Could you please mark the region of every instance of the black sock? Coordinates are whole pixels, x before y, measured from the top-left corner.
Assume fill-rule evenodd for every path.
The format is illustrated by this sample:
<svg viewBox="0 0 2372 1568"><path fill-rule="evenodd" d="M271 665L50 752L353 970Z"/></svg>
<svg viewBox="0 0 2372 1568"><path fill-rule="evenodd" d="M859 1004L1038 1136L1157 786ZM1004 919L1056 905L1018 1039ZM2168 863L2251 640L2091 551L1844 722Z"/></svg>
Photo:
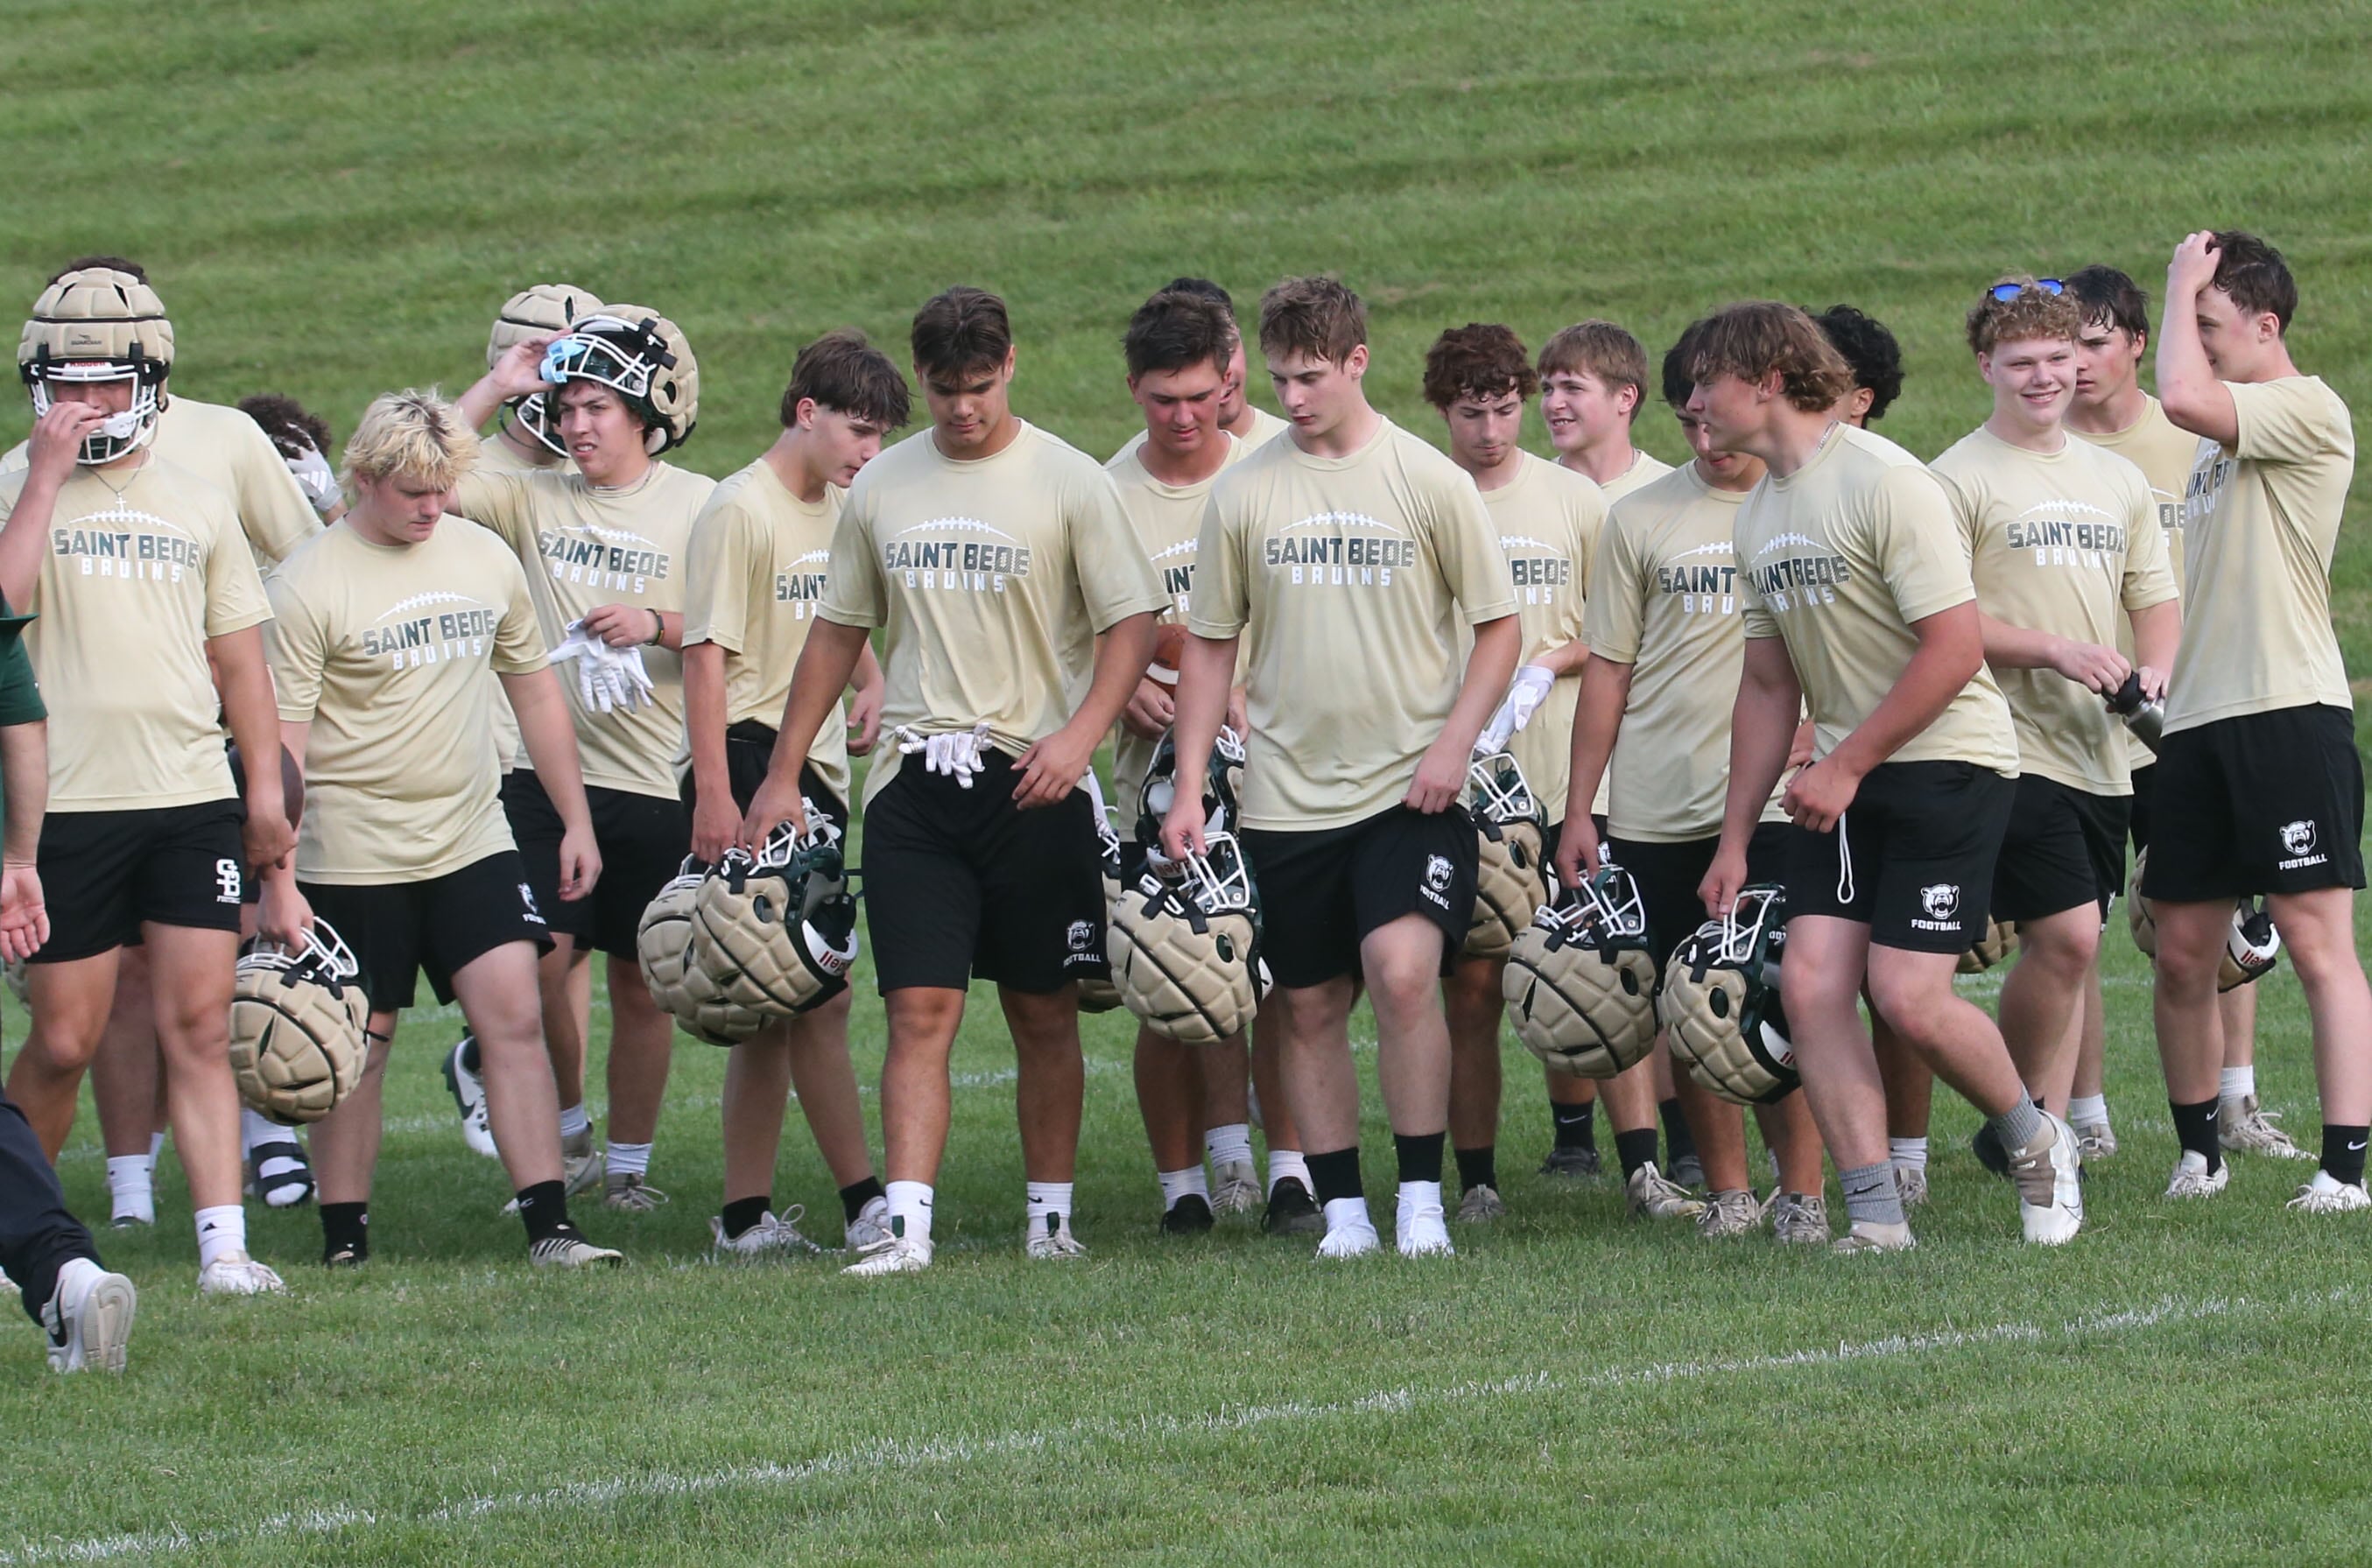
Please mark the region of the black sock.
<svg viewBox="0 0 2372 1568"><path fill-rule="evenodd" d="M1455 1150L1454 1155L1460 1179L1460 1191L1471 1191L1478 1187L1496 1188L1495 1145L1487 1144L1478 1148Z"/></svg>
<svg viewBox="0 0 2372 1568"><path fill-rule="evenodd" d="M1685 1158L1694 1156L1696 1151L1681 1101L1677 1097L1661 1100L1659 1109L1670 1166L1677 1166Z"/></svg>
<svg viewBox="0 0 2372 1568"><path fill-rule="evenodd" d="M1626 1179L1641 1167L1656 1163L1659 1140L1656 1129L1650 1127L1633 1131L1616 1131L1616 1144L1618 1158Z"/></svg>
<svg viewBox="0 0 2372 1568"><path fill-rule="evenodd" d="M1595 1150L1595 1124L1596 1100L1576 1106L1551 1101L1555 1148Z"/></svg>
<svg viewBox="0 0 2372 1568"><path fill-rule="evenodd" d="M1400 1182L1428 1181L1437 1183L1441 1180L1446 1132L1422 1135L1393 1135Z"/></svg>
<svg viewBox="0 0 2372 1568"><path fill-rule="evenodd" d="M319 1206L324 1237L324 1262L342 1252L351 1251L356 1261L366 1259L368 1253L367 1202L322 1202Z"/></svg>
<svg viewBox="0 0 2372 1568"><path fill-rule="evenodd" d="M887 1199L883 1184L876 1177L868 1176L859 1181L839 1190L839 1195L843 1205L844 1220L853 1221L859 1216L866 1203L877 1198Z"/></svg>
<svg viewBox="0 0 2372 1568"><path fill-rule="evenodd" d="M473 1076L482 1074L483 1066L480 1042L472 1032L465 1036L461 1041L460 1066Z"/></svg>
<svg viewBox="0 0 2372 1568"><path fill-rule="evenodd" d="M2325 1122L2323 1126L2320 1168L2343 1184L2362 1185L2365 1175L2367 1142L2372 1142L2372 1131L2362 1125L2345 1126Z"/></svg>
<svg viewBox="0 0 2372 1568"><path fill-rule="evenodd" d="M760 1222L771 1206L771 1193L758 1196L728 1201L722 1205L720 1219L724 1235L728 1239L737 1238Z"/></svg>
<svg viewBox="0 0 2372 1568"><path fill-rule="evenodd" d="M1305 1157L1314 1189L1314 1196L1320 1204L1339 1199L1364 1197L1358 1147L1353 1144L1350 1148L1325 1153L1308 1153Z"/></svg>
<svg viewBox="0 0 2372 1568"><path fill-rule="evenodd" d="M571 1231L566 1207L564 1183L557 1179L532 1185L517 1191L518 1211L531 1244Z"/></svg>
<svg viewBox="0 0 2372 1568"><path fill-rule="evenodd" d="M2223 1164L2217 1135L2217 1098L2212 1098L2194 1104L2169 1102L2180 1149L2200 1154L2206 1159L2208 1172L2212 1174Z"/></svg>

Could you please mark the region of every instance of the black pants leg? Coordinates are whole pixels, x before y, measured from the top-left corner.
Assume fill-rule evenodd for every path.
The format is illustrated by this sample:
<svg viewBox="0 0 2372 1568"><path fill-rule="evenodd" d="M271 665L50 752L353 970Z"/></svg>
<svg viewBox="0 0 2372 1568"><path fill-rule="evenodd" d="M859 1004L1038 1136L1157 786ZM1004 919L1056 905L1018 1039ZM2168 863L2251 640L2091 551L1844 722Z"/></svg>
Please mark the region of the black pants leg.
<svg viewBox="0 0 2372 1568"><path fill-rule="evenodd" d="M19 1286L21 1305L37 1324L54 1292L57 1273L64 1263L76 1257L97 1260L98 1254L88 1231L67 1212L58 1179L19 1109L0 1089L0 1268Z"/></svg>

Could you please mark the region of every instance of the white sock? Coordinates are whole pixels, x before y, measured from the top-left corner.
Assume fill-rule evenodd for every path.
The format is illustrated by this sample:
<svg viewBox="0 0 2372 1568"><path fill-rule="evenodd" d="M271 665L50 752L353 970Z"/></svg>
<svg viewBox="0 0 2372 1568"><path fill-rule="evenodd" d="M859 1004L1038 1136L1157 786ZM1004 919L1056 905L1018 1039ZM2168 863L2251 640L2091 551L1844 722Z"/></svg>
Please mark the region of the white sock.
<svg viewBox="0 0 2372 1568"><path fill-rule="evenodd" d="M926 1182L890 1180L886 1185L885 1191L890 1211L891 1230L908 1240L927 1242L931 1239L934 1188Z"/></svg>
<svg viewBox="0 0 2372 1568"><path fill-rule="evenodd" d="M2252 1064L2223 1068L2220 1074L2219 1097L2226 1099L2239 1098L2254 1095L2256 1091L2254 1069Z"/></svg>
<svg viewBox="0 0 2372 1568"><path fill-rule="evenodd" d="M196 1212L195 1224L201 1269L205 1269L227 1255L246 1253L246 1229L242 1207L237 1203L201 1209Z"/></svg>
<svg viewBox="0 0 2372 1568"><path fill-rule="evenodd" d="M2067 1119L2071 1124L2081 1126L2108 1125L2110 1121L2107 1099L2104 1094L2072 1098L2069 1103Z"/></svg>
<svg viewBox="0 0 2372 1568"><path fill-rule="evenodd" d="M1398 1186L1397 1207L1402 1213L1418 1212L1429 1207L1437 1210L1442 1207L1443 1184L1439 1181L1401 1181Z"/></svg>
<svg viewBox="0 0 2372 1568"><path fill-rule="evenodd" d="M292 1140L293 1131L271 1121L253 1109L241 1107L241 1137L243 1153L250 1153L262 1144Z"/></svg>
<svg viewBox="0 0 2372 1568"><path fill-rule="evenodd" d="M134 1219L143 1224L154 1224L155 1216L152 1167L146 1156L109 1156L106 1163L112 1219Z"/></svg>
<svg viewBox="0 0 2372 1568"><path fill-rule="evenodd" d="M1926 1169L1928 1152L1928 1139L1924 1136L1916 1138L1889 1138L1890 1162L1895 1168L1914 1170L1923 1172Z"/></svg>
<svg viewBox="0 0 2372 1568"><path fill-rule="evenodd" d="M1272 1147L1268 1155L1267 1191L1273 1196L1277 1182L1289 1178L1297 1180L1307 1193L1313 1190L1312 1179L1302 1153L1297 1150L1279 1149Z"/></svg>
<svg viewBox="0 0 2372 1568"><path fill-rule="evenodd" d="M1328 1234L1363 1227L1372 1231L1374 1226L1366 1198L1362 1196L1330 1200L1322 1206Z"/></svg>
<svg viewBox="0 0 2372 1568"><path fill-rule="evenodd" d="M1200 1196L1208 1203L1209 1190L1203 1167L1198 1163L1181 1169L1157 1173L1165 1211L1174 1208L1183 1197L1191 1195Z"/></svg>
<svg viewBox="0 0 2372 1568"><path fill-rule="evenodd" d="M559 1119L561 1135L564 1139L583 1135L590 1132L589 1117L582 1102L576 1105L563 1108Z"/></svg>
<svg viewBox="0 0 2372 1568"><path fill-rule="evenodd" d="M1047 1228L1046 1215L1060 1215L1066 1229L1073 1204L1074 1182L1026 1182L1028 1223L1030 1233L1035 1234ZM1197 1177L1201 1175L1199 1166L1196 1169Z"/></svg>
<svg viewBox="0 0 2372 1568"><path fill-rule="evenodd" d="M647 1175L653 1144L623 1144L611 1140L607 1145L606 1168L610 1175L629 1174Z"/></svg>
<svg viewBox="0 0 2372 1568"><path fill-rule="evenodd" d="M1250 1124L1238 1122L1212 1128L1206 1132L1204 1141L1207 1157L1212 1166L1248 1165L1253 1163Z"/></svg>
<svg viewBox="0 0 2372 1568"><path fill-rule="evenodd" d="M153 1171L164 1144L166 1135L163 1132L152 1132L147 1156L148 1163Z"/></svg>

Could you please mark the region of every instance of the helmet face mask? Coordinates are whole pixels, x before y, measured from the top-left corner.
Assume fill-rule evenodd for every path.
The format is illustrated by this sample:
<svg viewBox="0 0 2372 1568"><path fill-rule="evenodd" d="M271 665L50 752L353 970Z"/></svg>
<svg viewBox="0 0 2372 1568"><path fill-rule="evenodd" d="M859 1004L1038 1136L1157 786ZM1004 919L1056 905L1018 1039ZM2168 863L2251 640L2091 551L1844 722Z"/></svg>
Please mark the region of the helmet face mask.
<svg viewBox="0 0 2372 1568"><path fill-rule="evenodd" d="M838 827L808 803L807 831L780 823L754 857L732 851L700 887L690 917L689 963L725 1000L764 1018L785 1017L814 1009L843 991L857 952L855 900L848 889Z"/></svg>
<svg viewBox="0 0 2372 1568"><path fill-rule="evenodd" d="M1619 866L1607 862L1597 874L1553 906L1542 906L1516 943L1502 976L1502 989L1517 1038L1550 1068L1573 1076L1610 1078L1646 1057L1656 1039L1657 963L1646 943L1644 904L1633 877Z"/></svg>
<svg viewBox="0 0 2372 1568"><path fill-rule="evenodd" d="M1205 852L1146 873L1113 907L1106 938L1114 985L1132 1011L1155 1033L1185 1044L1215 1045L1243 1033L1270 986L1269 975L1260 955L1262 930L1257 891L1249 865L1231 833L1207 833Z"/></svg>
<svg viewBox="0 0 2372 1568"><path fill-rule="evenodd" d="M487 368L493 369L506 352L525 341L570 331L578 321L604 308L587 290L568 284L538 284L506 300L490 332L486 356ZM541 391L506 401L505 424L515 424L539 444L560 458L567 455L548 395Z"/></svg>
<svg viewBox="0 0 2372 1568"><path fill-rule="evenodd" d="M1215 740L1205 773L1203 798L1206 833L1232 832L1237 826L1238 803L1245 758L1244 741L1232 728L1223 726ZM1165 731L1158 740L1140 788L1139 842L1150 845L1158 843L1160 829L1175 801L1176 751L1174 731Z"/></svg>
<svg viewBox="0 0 2372 1568"><path fill-rule="evenodd" d="M612 389L644 423L645 453L655 457L685 442L697 420L698 370L687 343L673 324L656 314L622 305L579 318L572 328L546 343L541 371L542 379L556 389L573 381L588 381ZM557 427L556 403L548 401L545 424Z"/></svg>
<svg viewBox="0 0 2372 1568"><path fill-rule="evenodd" d="M133 383L127 409L111 414L81 443L76 461L89 467L111 462L139 449L153 438L157 419L166 403L165 388L174 357L173 329L155 291L134 275L95 266L63 274L41 294L20 336L18 369L39 419L56 404L56 387L122 381Z"/></svg>
<svg viewBox="0 0 2372 1568"><path fill-rule="evenodd" d="M1674 1059L1708 1092L1738 1104L1774 1103L1794 1090L1799 1082L1780 994L1777 964L1785 944L1785 898L1779 887L1762 884L1740 889L1728 916L1706 922L1677 947L1668 963L1657 1008Z"/></svg>
<svg viewBox="0 0 2372 1568"><path fill-rule="evenodd" d="M1478 819L1502 827L1520 820L1539 825L1543 819L1541 806L1514 755L1505 751L1475 760L1470 766L1469 784L1474 794L1473 807Z"/></svg>

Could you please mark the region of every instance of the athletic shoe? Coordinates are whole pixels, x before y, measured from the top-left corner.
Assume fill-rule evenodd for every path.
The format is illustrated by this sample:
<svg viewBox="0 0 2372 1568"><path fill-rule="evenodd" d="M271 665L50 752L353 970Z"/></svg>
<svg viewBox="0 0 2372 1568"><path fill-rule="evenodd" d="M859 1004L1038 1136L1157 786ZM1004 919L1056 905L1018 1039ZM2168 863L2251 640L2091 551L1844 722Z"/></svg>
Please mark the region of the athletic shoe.
<svg viewBox="0 0 2372 1568"><path fill-rule="evenodd" d="M1923 1167L1895 1166L1892 1171L1900 1202L1906 1209L1923 1205L1929 1201L1929 1186L1925 1170Z"/></svg>
<svg viewBox="0 0 2372 1568"><path fill-rule="evenodd" d="M1438 1201L1417 1203L1403 1196L1397 1204L1395 1228L1397 1249L1403 1257L1454 1256L1454 1249L1446 1227L1444 1211Z"/></svg>
<svg viewBox="0 0 2372 1568"><path fill-rule="evenodd" d="M2212 1174L2206 1168L2206 1156L2195 1151L2186 1150L2181 1156L2164 1195L2169 1198L2203 1198L2213 1196L2224 1191L2229 1180L2230 1166L2228 1162L2220 1163Z"/></svg>
<svg viewBox="0 0 2372 1568"><path fill-rule="evenodd" d="M1272 1236L1323 1235L1326 1227L1322 1211L1307 1188L1297 1178L1286 1177L1278 1180L1272 1190L1262 1223L1262 1233Z"/></svg>
<svg viewBox="0 0 2372 1568"><path fill-rule="evenodd" d="M1327 1229L1315 1255L1321 1260L1344 1259L1366 1255L1379 1249L1380 1237L1371 1221Z"/></svg>
<svg viewBox="0 0 2372 1568"><path fill-rule="evenodd" d="M1768 1203L1774 1239L1782 1244L1829 1245L1831 1239L1824 1195L1786 1193L1774 1191Z"/></svg>
<svg viewBox="0 0 2372 1568"><path fill-rule="evenodd" d="M603 1204L610 1210L633 1213L647 1213L670 1201L666 1193L648 1185L643 1173L634 1172L606 1171Z"/></svg>
<svg viewBox="0 0 2372 1568"><path fill-rule="evenodd" d="M2075 1124L2079 1156L2087 1163L2105 1159L2115 1155L2119 1146L2112 1129L2108 1122Z"/></svg>
<svg viewBox="0 0 2372 1568"><path fill-rule="evenodd" d="M110 1216L110 1225L112 1229L126 1230L153 1225L154 1217L153 1209L145 1214L129 1211L113 1213Z"/></svg>
<svg viewBox="0 0 2372 1568"><path fill-rule="evenodd" d="M202 1295L248 1295L287 1293L285 1283L272 1267L250 1260L243 1251L223 1256L201 1271L198 1288Z"/></svg>
<svg viewBox="0 0 2372 1568"><path fill-rule="evenodd" d="M11 1295L20 1295L20 1289L4 1270L0 1270L0 1293Z"/></svg>
<svg viewBox="0 0 2372 1568"><path fill-rule="evenodd" d="M867 1200L855 1217L844 1223L843 1249L853 1253L866 1254L883 1245L891 1237L889 1209L886 1196L877 1196Z"/></svg>
<svg viewBox="0 0 2372 1568"><path fill-rule="evenodd" d="M1574 1146L1570 1147L1552 1147L1538 1169L1540 1175L1575 1179L1596 1178L1602 1173L1601 1153L1594 1146Z"/></svg>
<svg viewBox="0 0 2372 1568"><path fill-rule="evenodd" d="M1215 1221L1212 1202L1202 1195L1190 1192L1182 1196L1163 1214L1158 1224L1159 1232L1166 1236L1196 1236L1207 1234L1214 1228Z"/></svg>
<svg viewBox="0 0 2372 1568"><path fill-rule="evenodd" d="M794 1205L788 1215L779 1216L770 1211L763 1213L758 1222L737 1237L727 1237L721 1216L711 1215L713 1253L721 1258L748 1260L783 1254L803 1256L819 1254L825 1250L796 1229L794 1222L804 1215L803 1206Z"/></svg>
<svg viewBox="0 0 2372 1568"><path fill-rule="evenodd" d="M1085 1257L1087 1249L1075 1236L1069 1223L1069 1216L1057 1213L1048 1213L1043 1225L1025 1226L1025 1255L1031 1260L1063 1260Z"/></svg>
<svg viewBox="0 0 2372 1568"><path fill-rule="evenodd" d="M603 1184L606 1177L606 1154L596 1143L590 1126L581 1132L562 1137L562 1151L564 1158L564 1196L574 1198Z"/></svg>
<svg viewBox="0 0 2372 1568"><path fill-rule="evenodd" d="M326 1243L322 1261L325 1267L335 1269L360 1268L367 1260L368 1252L366 1244L348 1243L332 1248Z"/></svg>
<svg viewBox="0 0 2372 1568"><path fill-rule="evenodd" d="M927 1238L913 1238L889 1234L880 1243L869 1249L860 1260L843 1269L843 1274L860 1277L873 1277L922 1272L931 1265L934 1254L934 1244Z"/></svg>
<svg viewBox="0 0 2372 1568"><path fill-rule="evenodd" d="M2274 1125L2281 1114L2263 1111L2255 1094L2243 1097L2227 1097L2220 1100L2218 1114L2218 1142L2224 1151L2269 1155L2276 1157L2307 1160L2316 1156L2297 1145L2287 1132Z"/></svg>
<svg viewBox="0 0 2372 1568"><path fill-rule="evenodd" d="M1229 1162L1214 1167L1210 1205L1215 1216L1251 1213L1262 1206L1262 1193L1255 1167L1248 1162Z"/></svg>
<svg viewBox="0 0 2372 1568"><path fill-rule="evenodd" d="M1699 1237L1708 1239L1718 1239L1746 1235L1761 1228L1762 1208L1750 1191L1742 1189L1712 1192L1695 1221Z"/></svg>
<svg viewBox="0 0 2372 1568"><path fill-rule="evenodd" d="M466 1032L444 1059L443 1074L459 1109L465 1144L473 1151L488 1157L499 1157L488 1121L483 1079L462 1065L463 1053L474 1038Z"/></svg>
<svg viewBox="0 0 2372 1568"><path fill-rule="evenodd" d="M1855 1255L1910 1250L1915 1249L1916 1243L1908 1224L1886 1225L1865 1221L1855 1221L1845 1235L1836 1237L1831 1244L1831 1252L1842 1255Z"/></svg>
<svg viewBox="0 0 2372 1568"><path fill-rule="evenodd" d="M2046 1111L2041 1113L2052 1136L2050 1143L2012 1160L2011 1177L2018 1191L2018 1205L2024 1239L2031 1244L2053 1246L2072 1241L2083 1226L2083 1202L2079 1161L2072 1128L2061 1119Z"/></svg>
<svg viewBox="0 0 2372 1568"><path fill-rule="evenodd" d="M2327 1171L2319 1169L2313 1180L2298 1189L2297 1192L2285 1206L2308 1214L2328 1214L2352 1212L2372 1207L2372 1198L2364 1183L2341 1183Z"/></svg>
<svg viewBox="0 0 2372 1568"><path fill-rule="evenodd" d="M1638 1217L1652 1219L1693 1219L1703 1212L1705 1203L1661 1173L1651 1160L1632 1172L1624 1186L1631 1214Z"/></svg>
<svg viewBox="0 0 2372 1568"><path fill-rule="evenodd" d="M1694 1152L1674 1159L1669 1177L1676 1186L1693 1191L1704 1187L1705 1179L1702 1160Z"/></svg>
<svg viewBox="0 0 2372 1568"><path fill-rule="evenodd" d="M1508 1208L1494 1188L1488 1185L1480 1185L1463 1190L1456 1216L1461 1224L1485 1223L1506 1216Z"/></svg>
<svg viewBox="0 0 2372 1568"><path fill-rule="evenodd" d="M274 1209L295 1208L314 1199L315 1180L306 1151L292 1132L286 1137L258 1144L245 1151L249 1191ZM110 1221L119 1225L126 1222L121 1214Z"/></svg>
<svg viewBox="0 0 2372 1568"><path fill-rule="evenodd" d="M106 1271L93 1260L79 1258L69 1260L60 1270L53 1295L42 1310L41 1320L48 1336L47 1357L52 1372L66 1373L92 1369L121 1373L125 1367L129 1336L136 1312L136 1291L128 1277Z"/></svg>
<svg viewBox="0 0 2372 1568"><path fill-rule="evenodd" d="M531 1263L540 1267L582 1269L600 1265L615 1268L622 1266L625 1260L622 1252L615 1249L597 1247L571 1229L531 1243L529 1256Z"/></svg>

